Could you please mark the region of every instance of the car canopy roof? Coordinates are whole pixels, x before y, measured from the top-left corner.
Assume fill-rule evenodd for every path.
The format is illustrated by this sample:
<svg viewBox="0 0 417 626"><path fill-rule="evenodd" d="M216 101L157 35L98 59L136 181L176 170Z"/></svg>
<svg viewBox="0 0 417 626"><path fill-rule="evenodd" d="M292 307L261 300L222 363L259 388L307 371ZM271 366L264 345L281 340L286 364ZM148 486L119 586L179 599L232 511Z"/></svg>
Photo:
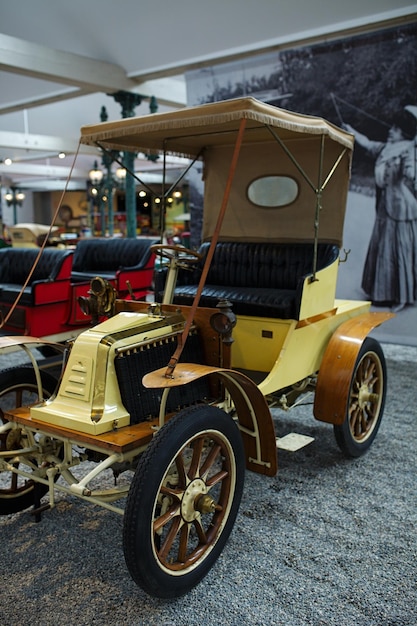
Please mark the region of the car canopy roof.
<svg viewBox="0 0 417 626"><path fill-rule="evenodd" d="M270 141L270 135L266 126L279 129L279 135L283 141L322 135L349 149L353 149L353 136L321 118L298 114L263 103L251 97L245 97L181 109L171 112L159 113L85 126L81 129L81 143L91 145L99 144L109 149L133 151L145 151L167 152L195 158L206 146L234 144L241 119L247 119L246 129L251 131L246 134L244 143Z"/></svg>
<svg viewBox="0 0 417 626"><path fill-rule="evenodd" d="M112 150L172 154L194 158L204 158L204 211L202 239L219 238L225 240L254 241L327 241L341 246L354 137L321 118L298 114L247 97L196 106L175 111L86 126L81 129L81 142ZM297 196L291 203L273 210L255 205L247 193L252 181L267 176L281 176L295 179L297 186ZM231 174L230 166L240 134L242 140L235 172ZM239 132L244 123L244 132Z"/></svg>

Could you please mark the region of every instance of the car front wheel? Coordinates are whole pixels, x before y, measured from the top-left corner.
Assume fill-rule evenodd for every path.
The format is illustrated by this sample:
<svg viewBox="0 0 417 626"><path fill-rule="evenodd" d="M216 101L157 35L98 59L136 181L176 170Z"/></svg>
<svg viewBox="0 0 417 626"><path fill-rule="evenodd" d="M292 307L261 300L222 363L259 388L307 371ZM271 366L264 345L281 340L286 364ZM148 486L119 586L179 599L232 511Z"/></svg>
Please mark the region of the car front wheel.
<svg viewBox="0 0 417 626"><path fill-rule="evenodd" d="M237 425L224 411L212 406L199 406L183 410L167 422L156 435L141 458L130 488L124 519L123 543L126 563L132 577L151 596L170 598L182 595L199 583L216 561L227 541L235 521L243 490L245 464L242 440Z"/></svg>

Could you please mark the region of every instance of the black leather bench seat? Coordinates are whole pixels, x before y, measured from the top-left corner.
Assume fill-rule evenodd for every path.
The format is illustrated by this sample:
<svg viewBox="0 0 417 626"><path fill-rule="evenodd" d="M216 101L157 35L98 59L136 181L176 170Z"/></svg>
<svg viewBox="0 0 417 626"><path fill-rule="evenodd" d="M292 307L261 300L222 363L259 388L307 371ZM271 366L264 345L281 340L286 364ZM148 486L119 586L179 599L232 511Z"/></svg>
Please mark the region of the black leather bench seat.
<svg viewBox="0 0 417 626"><path fill-rule="evenodd" d="M14 303L24 284L39 253L39 249L31 248L2 248L0 252L0 301L6 303ZM72 259L73 252L65 249L45 248L38 262L28 285L25 289L19 301L21 306L31 306L35 304L35 295L36 286L43 283L53 284L57 280L69 280L70 270L70 264L67 263L69 273L63 272L64 264L68 259Z"/></svg>
<svg viewBox="0 0 417 626"><path fill-rule="evenodd" d="M1 291L0 296L2 302L13 304L14 303L22 288L22 285L18 285L11 283L2 283ZM32 286L30 285L25 288L19 301L19 304L27 306L33 306L33 295Z"/></svg>
<svg viewBox="0 0 417 626"><path fill-rule="evenodd" d="M205 307L215 307L220 300L227 299L233 304L233 309L234 313L244 315L256 315L264 317L279 317L285 319L292 319L296 317L297 301L297 295L296 291L288 289L276 289L249 287L220 287L212 285L205 285L200 300L200 306ZM198 288L196 285L176 287L174 302L178 304L190 304L194 298Z"/></svg>
<svg viewBox="0 0 417 626"><path fill-rule="evenodd" d="M200 307L215 307L220 300L225 299L230 301L236 314L287 319L298 319L301 303L304 280L313 273L314 243L263 243L219 242L216 247L205 285L201 294ZM198 249L204 258L192 272L180 271L174 294L174 303L185 305L191 304L197 291L202 269L210 244L206 242ZM338 259L339 249L337 245L326 243L318 243L317 270L323 269Z"/></svg>
<svg viewBox="0 0 417 626"><path fill-rule="evenodd" d="M75 249L71 277L73 282L86 282L98 276L110 281L115 279L118 272L125 270L131 272L138 271L145 268L151 257L151 245L156 243L160 240L156 238L131 239L127 238L93 238L80 241Z"/></svg>

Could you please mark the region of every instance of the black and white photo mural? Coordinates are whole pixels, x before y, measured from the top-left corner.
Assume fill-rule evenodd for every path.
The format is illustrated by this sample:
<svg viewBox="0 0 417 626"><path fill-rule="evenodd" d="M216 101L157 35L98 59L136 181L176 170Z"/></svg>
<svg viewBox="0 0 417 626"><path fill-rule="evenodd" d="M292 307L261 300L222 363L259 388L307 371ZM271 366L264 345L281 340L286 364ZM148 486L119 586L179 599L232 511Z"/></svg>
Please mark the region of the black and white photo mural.
<svg viewBox="0 0 417 626"><path fill-rule="evenodd" d="M236 62L202 68L186 74L188 106L243 96L251 96L274 105L300 113L320 116L355 134L355 145L344 235L344 250L348 253L346 262L340 264L337 297L372 301L372 310L392 310L397 316L374 332L379 340L417 346L417 22L366 33L254 56ZM199 171L194 169L191 181L192 244L198 245L202 195Z"/></svg>

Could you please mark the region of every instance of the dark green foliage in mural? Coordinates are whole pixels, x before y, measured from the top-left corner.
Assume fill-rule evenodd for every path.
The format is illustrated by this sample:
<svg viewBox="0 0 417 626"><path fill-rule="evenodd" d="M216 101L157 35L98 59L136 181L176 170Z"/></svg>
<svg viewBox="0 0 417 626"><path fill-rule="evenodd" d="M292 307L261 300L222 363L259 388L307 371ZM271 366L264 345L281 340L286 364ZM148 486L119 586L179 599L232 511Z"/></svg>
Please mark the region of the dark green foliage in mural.
<svg viewBox="0 0 417 626"><path fill-rule="evenodd" d="M309 47L289 51L282 54L283 68L288 89L292 93L291 108L297 111L325 117L338 125L341 121L340 116L355 127L376 135L376 139L385 139L386 130L396 112L407 104L416 104L417 95L417 23L406 27L386 30ZM339 111L335 108L332 95L339 99Z"/></svg>

